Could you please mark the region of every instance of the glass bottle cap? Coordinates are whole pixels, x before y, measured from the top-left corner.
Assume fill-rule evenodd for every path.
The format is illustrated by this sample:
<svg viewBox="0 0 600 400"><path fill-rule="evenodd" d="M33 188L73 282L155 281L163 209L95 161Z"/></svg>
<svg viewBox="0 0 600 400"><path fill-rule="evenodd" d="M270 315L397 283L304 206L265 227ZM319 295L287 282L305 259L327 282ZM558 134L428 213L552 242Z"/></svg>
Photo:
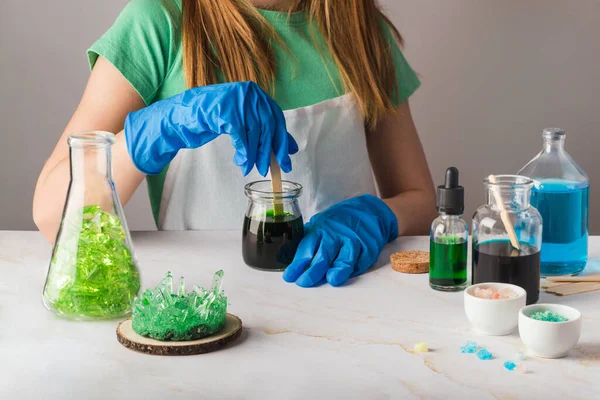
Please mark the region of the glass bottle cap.
<svg viewBox="0 0 600 400"><path fill-rule="evenodd" d="M459 185L459 173L457 167L450 167L446 170L445 179L445 184L437 187L437 208L439 212L443 212L450 215L462 215L464 211L464 188Z"/></svg>

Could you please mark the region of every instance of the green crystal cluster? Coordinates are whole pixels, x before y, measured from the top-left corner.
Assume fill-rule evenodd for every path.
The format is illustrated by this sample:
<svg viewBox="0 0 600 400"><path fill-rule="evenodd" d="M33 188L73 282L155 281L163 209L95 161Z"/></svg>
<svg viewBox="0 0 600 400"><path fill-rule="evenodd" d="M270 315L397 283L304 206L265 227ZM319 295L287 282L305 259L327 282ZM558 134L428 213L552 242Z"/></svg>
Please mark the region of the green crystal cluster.
<svg viewBox="0 0 600 400"><path fill-rule="evenodd" d="M191 292L186 293L184 277L180 277L180 284L177 293L173 293L172 283L173 279L170 271L155 289L144 291L141 297L135 300L132 315L132 326L134 331L140 335L159 340L183 341L199 339L213 334L221 330L225 325L227 309L227 298L221 289L223 275L223 271L219 271L214 274L212 289L208 291L196 285Z"/></svg>
<svg viewBox="0 0 600 400"><path fill-rule="evenodd" d="M536 312L530 315L529 317L533 319L542 321L551 322L563 322L568 321L568 319L558 314L549 311L546 311L542 312Z"/></svg>
<svg viewBox="0 0 600 400"><path fill-rule="evenodd" d="M140 288L140 279L133 255L128 246L127 235L118 217L103 211L100 206L86 206L76 212L68 214L63 223L60 236L55 247L44 292L44 302L61 315L74 318L93 319L111 318L126 315L130 312L133 301Z"/></svg>

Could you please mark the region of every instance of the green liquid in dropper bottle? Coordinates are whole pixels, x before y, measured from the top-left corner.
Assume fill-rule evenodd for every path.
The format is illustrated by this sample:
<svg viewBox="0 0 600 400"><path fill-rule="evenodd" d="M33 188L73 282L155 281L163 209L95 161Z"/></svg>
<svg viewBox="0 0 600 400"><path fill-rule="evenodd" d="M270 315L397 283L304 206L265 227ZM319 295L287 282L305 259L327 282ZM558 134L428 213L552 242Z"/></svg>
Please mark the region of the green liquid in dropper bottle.
<svg viewBox="0 0 600 400"><path fill-rule="evenodd" d="M435 240L431 242L430 251L430 285L440 287L451 287L465 284L467 277L467 257L468 243L462 237L439 237Z"/></svg>

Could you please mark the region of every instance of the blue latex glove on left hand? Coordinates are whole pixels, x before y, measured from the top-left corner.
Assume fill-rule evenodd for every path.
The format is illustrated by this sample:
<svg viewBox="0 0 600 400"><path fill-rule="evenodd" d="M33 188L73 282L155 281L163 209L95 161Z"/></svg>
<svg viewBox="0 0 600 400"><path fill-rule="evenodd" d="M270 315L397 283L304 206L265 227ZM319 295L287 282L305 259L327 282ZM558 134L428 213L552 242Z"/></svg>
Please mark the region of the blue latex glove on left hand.
<svg viewBox="0 0 600 400"><path fill-rule="evenodd" d="M325 278L331 286L339 286L346 282L349 278L363 273L376 263L377 259L385 244L398 237L398 222L396 216L382 200L372 195L364 195L343 201L312 217L305 227L306 236L300 242L293 261L284 272L283 277L287 282L293 282L302 287L313 287Z"/></svg>

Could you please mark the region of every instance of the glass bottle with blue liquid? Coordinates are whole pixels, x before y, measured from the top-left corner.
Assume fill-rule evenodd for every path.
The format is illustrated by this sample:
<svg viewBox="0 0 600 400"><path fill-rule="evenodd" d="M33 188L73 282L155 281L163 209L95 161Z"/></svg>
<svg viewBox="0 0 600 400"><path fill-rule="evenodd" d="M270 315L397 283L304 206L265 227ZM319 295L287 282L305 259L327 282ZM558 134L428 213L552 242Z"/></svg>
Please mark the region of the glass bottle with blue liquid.
<svg viewBox="0 0 600 400"><path fill-rule="evenodd" d="M531 199L532 205L539 210L543 220L543 233L541 257L541 276L572 275L582 272L587 263L588 251L588 227L589 179L587 175L564 149L566 134L563 129L555 128L546 128L543 132L544 148L538 155L519 171L519 175L529 176L534 182Z"/></svg>

